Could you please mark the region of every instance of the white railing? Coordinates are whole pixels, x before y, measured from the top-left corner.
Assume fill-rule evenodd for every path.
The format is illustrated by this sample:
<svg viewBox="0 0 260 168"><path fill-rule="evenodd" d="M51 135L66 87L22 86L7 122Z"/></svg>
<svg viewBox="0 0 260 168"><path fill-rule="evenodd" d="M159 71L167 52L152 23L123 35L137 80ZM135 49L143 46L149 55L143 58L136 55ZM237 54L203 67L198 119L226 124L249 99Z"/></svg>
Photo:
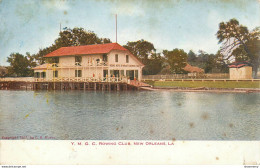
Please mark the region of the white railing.
<svg viewBox="0 0 260 168"><path fill-rule="evenodd" d="M227 73L217 73L213 74L207 73L209 74L202 74L190 73L188 74L180 74L164 75L143 75L142 78L144 80L163 80L180 79L191 79L189 78L198 79L229 79L229 74Z"/></svg>
<svg viewBox="0 0 260 168"><path fill-rule="evenodd" d="M23 82L34 82L34 79L36 78L32 77L6 77L4 78L0 78L0 81L8 81Z"/></svg>
<svg viewBox="0 0 260 168"><path fill-rule="evenodd" d="M127 83L127 81L128 81L126 77L106 77L108 78L104 77L97 78L91 77L59 77L51 79L41 78L34 78L34 81L37 82L116 82Z"/></svg>
<svg viewBox="0 0 260 168"><path fill-rule="evenodd" d="M0 81L11 82L120 82L127 83L128 80L127 77L101 77L97 78L91 77L59 77L51 79L43 78L25 77L7 77L5 78L0 78Z"/></svg>
<svg viewBox="0 0 260 168"><path fill-rule="evenodd" d="M108 63L106 62L103 62L99 63L95 63L83 64L79 63L74 65L72 64L68 64L64 63L60 64L59 62L59 64L55 64L55 66L54 66L51 64L50 63L47 67L48 70L56 69L65 68L78 68L76 67L81 68L96 67L107 67L108 65Z"/></svg>

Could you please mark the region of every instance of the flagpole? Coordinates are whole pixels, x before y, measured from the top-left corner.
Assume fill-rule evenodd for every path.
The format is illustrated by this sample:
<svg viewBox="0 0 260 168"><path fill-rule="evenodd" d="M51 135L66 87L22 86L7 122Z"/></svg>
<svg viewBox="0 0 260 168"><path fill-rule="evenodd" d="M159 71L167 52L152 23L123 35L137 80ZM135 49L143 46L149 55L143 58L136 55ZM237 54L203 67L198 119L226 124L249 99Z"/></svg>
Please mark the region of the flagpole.
<svg viewBox="0 0 260 168"><path fill-rule="evenodd" d="M115 15L116 23L116 44L117 42L117 14Z"/></svg>

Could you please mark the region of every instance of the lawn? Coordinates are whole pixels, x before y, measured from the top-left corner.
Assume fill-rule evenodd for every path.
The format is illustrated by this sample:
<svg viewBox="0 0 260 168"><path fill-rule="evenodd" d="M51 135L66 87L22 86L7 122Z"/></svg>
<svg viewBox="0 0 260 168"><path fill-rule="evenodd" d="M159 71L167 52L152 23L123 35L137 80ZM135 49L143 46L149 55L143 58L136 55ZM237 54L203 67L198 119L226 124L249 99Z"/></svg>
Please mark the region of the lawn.
<svg viewBox="0 0 260 168"><path fill-rule="evenodd" d="M260 81L237 81L239 82L233 81L214 81L216 82L210 81L188 81L149 81L148 81L143 82L151 85L155 87L166 87L164 88L171 87L184 87L195 88L200 87L217 88L260 88Z"/></svg>

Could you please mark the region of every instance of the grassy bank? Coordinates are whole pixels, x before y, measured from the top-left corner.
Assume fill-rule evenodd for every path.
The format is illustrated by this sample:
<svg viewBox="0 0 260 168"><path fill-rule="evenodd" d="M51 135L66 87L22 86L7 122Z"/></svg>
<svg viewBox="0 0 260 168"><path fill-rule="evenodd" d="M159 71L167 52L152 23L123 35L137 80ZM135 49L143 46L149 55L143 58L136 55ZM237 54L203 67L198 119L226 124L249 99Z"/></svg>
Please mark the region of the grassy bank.
<svg viewBox="0 0 260 168"><path fill-rule="evenodd" d="M193 81L195 82L189 81L150 81L143 82L151 85L155 87L166 87L164 88L171 87L183 87L196 88L200 87L217 88L260 88L260 81L237 81L239 82L233 81L225 81L227 82L221 81L214 81L216 82L210 81L203 81L205 82L199 81Z"/></svg>

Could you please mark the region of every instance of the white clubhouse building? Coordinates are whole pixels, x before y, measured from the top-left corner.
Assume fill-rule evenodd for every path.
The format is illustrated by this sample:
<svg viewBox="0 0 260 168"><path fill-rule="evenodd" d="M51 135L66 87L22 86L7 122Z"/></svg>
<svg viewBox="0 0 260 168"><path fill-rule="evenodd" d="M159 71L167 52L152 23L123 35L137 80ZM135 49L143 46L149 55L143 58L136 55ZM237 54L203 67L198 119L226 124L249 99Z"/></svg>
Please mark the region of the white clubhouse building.
<svg viewBox="0 0 260 168"><path fill-rule="evenodd" d="M84 81L115 82L119 82L124 81L128 79L141 81L142 73L142 69L144 66L141 61L128 50L117 43L110 43L106 44L88 45L82 46L62 47L44 56L45 58L49 58L51 63L47 63L34 68L35 77L37 81Z"/></svg>

